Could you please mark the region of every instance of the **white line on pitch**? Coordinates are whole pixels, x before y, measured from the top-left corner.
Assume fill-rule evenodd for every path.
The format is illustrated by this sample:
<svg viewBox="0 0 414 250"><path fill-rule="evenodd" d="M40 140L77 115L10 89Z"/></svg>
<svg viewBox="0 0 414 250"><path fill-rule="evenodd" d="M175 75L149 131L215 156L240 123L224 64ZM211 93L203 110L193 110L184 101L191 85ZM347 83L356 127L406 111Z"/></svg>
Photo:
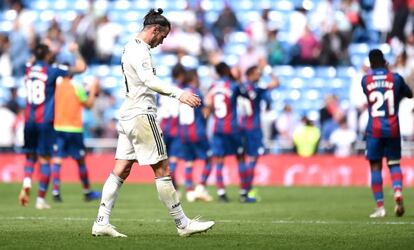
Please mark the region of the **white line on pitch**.
<svg viewBox="0 0 414 250"><path fill-rule="evenodd" d="M387 225L414 225L414 221L368 221L370 222L362 221L335 221L313 220L273 220L265 221L243 220L216 220L217 223L227 223L262 224L322 224L326 225L343 224L364 224ZM30 217L18 216L16 217L0 217L0 220L6 221L7 220L11 221L16 220L53 220L57 221L61 220L66 221L93 221L95 218L69 217ZM166 223L170 223L172 220L158 219L129 219L111 218L111 221L132 222Z"/></svg>

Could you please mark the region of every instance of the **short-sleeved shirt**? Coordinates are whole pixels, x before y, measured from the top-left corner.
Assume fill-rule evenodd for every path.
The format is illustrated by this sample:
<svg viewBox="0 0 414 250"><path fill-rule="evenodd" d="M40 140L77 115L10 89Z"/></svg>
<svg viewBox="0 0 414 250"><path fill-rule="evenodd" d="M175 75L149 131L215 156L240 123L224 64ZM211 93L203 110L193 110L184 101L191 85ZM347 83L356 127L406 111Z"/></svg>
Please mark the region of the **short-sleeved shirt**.
<svg viewBox="0 0 414 250"><path fill-rule="evenodd" d="M26 68L25 81L27 97L27 100L25 112L25 122L44 123L54 123L55 92L56 80L59 76L66 76L68 73L68 67L63 65L50 65L42 61L38 61L31 65L27 65Z"/></svg>
<svg viewBox="0 0 414 250"><path fill-rule="evenodd" d="M121 64L125 80L125 93L126 93L124 102L121 106L119 116L120 120L128 120L138 116L136 115L149 114L156 115L157 108L155 91L152 90L143 83L152 78L155 74L155 69L152 62L150 51L150 46L140 39L133 39L125 45L121 60Z"/></svg>
<svg viewBox="0 0 414 250"><path fill-rule="evenodd" d="M411 92L404 80L399 74L390 72L385 69L375 69L369 74L363 77L361 84L368 101L369 118L366 132L368 137L379 138L399 138L400 134L398 114L400 101Z"/></svg>

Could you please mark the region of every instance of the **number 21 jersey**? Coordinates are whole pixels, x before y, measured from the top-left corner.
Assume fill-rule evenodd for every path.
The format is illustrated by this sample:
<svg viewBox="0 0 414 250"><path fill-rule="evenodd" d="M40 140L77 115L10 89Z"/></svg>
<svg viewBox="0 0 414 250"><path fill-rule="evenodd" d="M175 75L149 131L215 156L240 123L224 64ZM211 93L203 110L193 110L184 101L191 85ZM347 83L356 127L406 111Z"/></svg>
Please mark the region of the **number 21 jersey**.
<svg viewBox="0 0 414 250"><path fill-rule="evenodd" d="M398 116L399 104L402 98L406 97L411 92L404 80L399 74L390 72L385 69L374 69L371 73L363 77L361 84L364 92L367 98L368 104L369 119L366 131L367 135L376 138L395 138L400 137L399 121Z"/></svg>

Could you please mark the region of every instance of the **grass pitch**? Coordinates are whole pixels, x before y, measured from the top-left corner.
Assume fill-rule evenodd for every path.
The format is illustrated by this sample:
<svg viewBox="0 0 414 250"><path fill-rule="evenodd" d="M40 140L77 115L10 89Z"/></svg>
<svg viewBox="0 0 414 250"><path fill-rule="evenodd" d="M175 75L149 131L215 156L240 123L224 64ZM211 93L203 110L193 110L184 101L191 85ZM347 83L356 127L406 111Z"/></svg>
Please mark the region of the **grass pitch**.
<svg viewBox="0 0 414 250"><path fill-rule="evenodd" d="M212 219L216 221L214 228L206 233L184 238L178 237L173 222L166 209L158 199L154 185L139 185L126 183L122 188L111 219L111 224L116 225L119 231L128 235L128 238L91 237L91 227L97 213L99 201L85 203L82 199L80 184L63 184L62 189L63 204L54 203L47 197L53 209L40 211L33 208L37 188L33 188L30 204L25 208L19 206L17 199L21 184L0 184L0 249L176 249L326 249L414 249L414 190L404 190L406 213L401 219L394 216L392 194L390 189L385 189L385 205L388 213L386 217L381 219L371 219L367 217L373 211L374 205L369 188L263 187L257 188L262 200L256 204L239 204L238 199L238 188L229 187L228 192L231 202L226 204L215 201L208 203L190 203L182 201L184 209L189 218L200 214L205 219ZM100 190L102 185L94 185L95 190ZM214 194L216 190L212 188L209 193Z"/></svg>

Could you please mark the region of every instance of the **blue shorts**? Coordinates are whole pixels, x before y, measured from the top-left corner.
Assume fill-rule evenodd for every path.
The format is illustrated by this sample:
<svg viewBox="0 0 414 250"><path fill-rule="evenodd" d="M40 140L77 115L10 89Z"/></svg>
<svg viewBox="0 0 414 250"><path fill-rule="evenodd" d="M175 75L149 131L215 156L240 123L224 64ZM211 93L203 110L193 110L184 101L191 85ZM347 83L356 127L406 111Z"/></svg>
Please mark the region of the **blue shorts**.
<svg viewBox="0 0 414 250"><path fill-rule="evenodd" d="M253 130L245 131L243 133L243 144L245 151L245 153L249 156L257 157L258 156L263 154L264 152L263 139L263 135L261 129L255 129L257 130Z"/></svg>
<svg viewBox="0 0 414 250"><path fill-rule="evenodd" d="M78 160L84 157L85 155L85 146L83 140L83 134L81 133L76 133L56 131L56 140L54 155L55 156L63 158L69 156L76 160Z"/></svg>
<svg viewBox="0 0 414 250"><path fill-rule="evenodd" d="M193 161L197 159L205 160L211 155L210 148L208 142L209 141L203 140L205 141L193 142L187 142L182 144L181 147L181 153L180 158L181 158L186 161Z"/></svg>
<svg viewBox="0 0 414 250"><path fill-rule="evenodd" d="M220 157L222 157L230 155L235 155L242 154L243 152L242 141L241 134L214 134L212 140L212 150L213 156Z"/></svg>
<svg viewBox="0 0 414 250"><path fill-rule="evenodd" d="M167 153L169 157L178 157L180 156L180 152L181 142L179 137L165 136L163 138L167 149Z"/></svg>
<svg viewBox="0 0 414 250"><path fill-rule="evenodd" d="M55 142L55 131L52 123L37 123L29 122L25 123L24 132L24 145L23 149L24 153L36 154L42 156L51 156L53 152L53 146Z"/></svg>
<svg viewBox="0 0 414 250"><path fill-rule="evenodd" d="M401 139L399 138L377 138L367 137L366 156L367 160L374 160L372 161L380 160L384 157L385 157L390 160L399 160L401 157Z"/></svg>

